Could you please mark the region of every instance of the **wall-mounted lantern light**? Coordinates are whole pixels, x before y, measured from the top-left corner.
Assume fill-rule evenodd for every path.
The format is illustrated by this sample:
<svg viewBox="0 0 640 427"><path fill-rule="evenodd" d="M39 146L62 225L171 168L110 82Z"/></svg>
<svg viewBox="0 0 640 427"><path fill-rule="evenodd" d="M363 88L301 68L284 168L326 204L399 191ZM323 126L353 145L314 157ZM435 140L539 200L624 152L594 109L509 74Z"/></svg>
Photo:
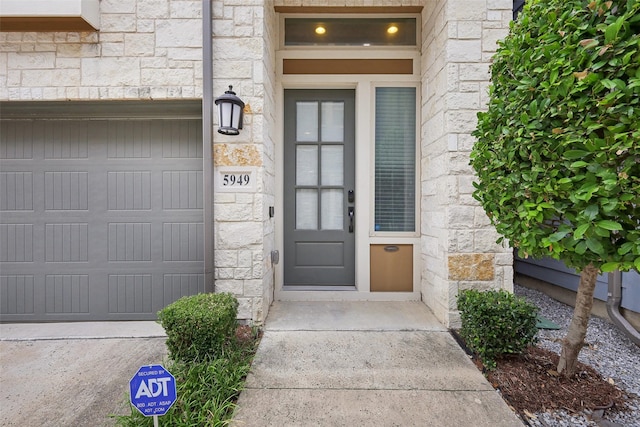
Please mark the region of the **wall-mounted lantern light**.
<svg viewBox="0 0 640 427"><path fill-rule="evenodd" d="M218 107L219 115L219 125L218 132L227 135L239 135L239 129L242 129L243 117L243 111L245 104L236 94L232 89L231 84L228 90L221 96L215 99L215 103Z"/></svg>

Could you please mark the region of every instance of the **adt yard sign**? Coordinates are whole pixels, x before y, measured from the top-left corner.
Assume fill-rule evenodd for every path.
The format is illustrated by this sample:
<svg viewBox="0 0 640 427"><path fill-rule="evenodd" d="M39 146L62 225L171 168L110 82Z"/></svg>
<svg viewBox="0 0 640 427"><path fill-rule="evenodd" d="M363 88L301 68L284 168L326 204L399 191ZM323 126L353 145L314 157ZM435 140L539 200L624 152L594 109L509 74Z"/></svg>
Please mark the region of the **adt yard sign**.
<svg viewBox="0 0 640 427"><path fill-rule="evenodd" d="M161 416L166 413L176 400L176 384L175 379L172 374L165 369L162 365L150 365L139 368L129 383L131 404L135 407L145 416Z"/></svg>

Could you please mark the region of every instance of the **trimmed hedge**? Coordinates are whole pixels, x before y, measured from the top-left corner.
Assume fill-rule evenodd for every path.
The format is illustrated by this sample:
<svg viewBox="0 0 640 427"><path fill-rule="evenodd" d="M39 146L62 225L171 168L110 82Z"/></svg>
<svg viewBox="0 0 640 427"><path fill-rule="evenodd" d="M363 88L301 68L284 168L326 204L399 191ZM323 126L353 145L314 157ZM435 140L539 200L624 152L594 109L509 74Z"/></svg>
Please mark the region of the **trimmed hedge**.
<svg viewBox="0 0 640 427"><path fill-rule="evenodd" d="M158 319L168 335L166 343L169 351L169 355L173 360L188 362L207 359L214 359L219 357L230 340L234 338L237 327L237 316L238 300L230 293L206 293L181 298L158 312Z"/></svg>
<svg viewBox="0 0 640 427"><path fill-rule="evenodd" d="M506 354L519 354L535 341L538 308L525 300L503 290L491 291L466 290L459 293L457 301L462 323L460 334L470 349L479 355L483 363L488 370L496 367L496 359Z"/></svg>

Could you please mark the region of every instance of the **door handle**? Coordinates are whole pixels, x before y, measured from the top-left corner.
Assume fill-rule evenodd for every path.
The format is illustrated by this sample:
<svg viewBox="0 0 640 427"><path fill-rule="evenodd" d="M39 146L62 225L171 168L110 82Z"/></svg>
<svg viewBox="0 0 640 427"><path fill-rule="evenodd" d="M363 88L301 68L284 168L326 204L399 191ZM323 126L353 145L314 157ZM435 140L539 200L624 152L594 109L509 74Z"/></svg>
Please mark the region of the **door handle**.
<svg viewBox="0 0 640 427"><path fill-rule="evenodd" d="M354 231L354 207L348 207L349 225L349 233L353 233Z"/></svg>

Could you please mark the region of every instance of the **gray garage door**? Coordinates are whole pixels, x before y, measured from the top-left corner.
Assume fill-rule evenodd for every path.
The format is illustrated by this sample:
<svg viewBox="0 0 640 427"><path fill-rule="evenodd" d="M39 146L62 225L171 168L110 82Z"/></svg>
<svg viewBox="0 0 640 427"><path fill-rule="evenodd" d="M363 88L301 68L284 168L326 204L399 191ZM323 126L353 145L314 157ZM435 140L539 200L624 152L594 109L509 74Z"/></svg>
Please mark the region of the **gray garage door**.
<svg viewBox="0 0 640 427"><path fill-rule="evenodd" d="M201 121L197 119L160 119L50 120L37 119L0 121L0 321L140 320L156 318L156 312L179 297L204 291L203 260L203 198Z"/></svg>

